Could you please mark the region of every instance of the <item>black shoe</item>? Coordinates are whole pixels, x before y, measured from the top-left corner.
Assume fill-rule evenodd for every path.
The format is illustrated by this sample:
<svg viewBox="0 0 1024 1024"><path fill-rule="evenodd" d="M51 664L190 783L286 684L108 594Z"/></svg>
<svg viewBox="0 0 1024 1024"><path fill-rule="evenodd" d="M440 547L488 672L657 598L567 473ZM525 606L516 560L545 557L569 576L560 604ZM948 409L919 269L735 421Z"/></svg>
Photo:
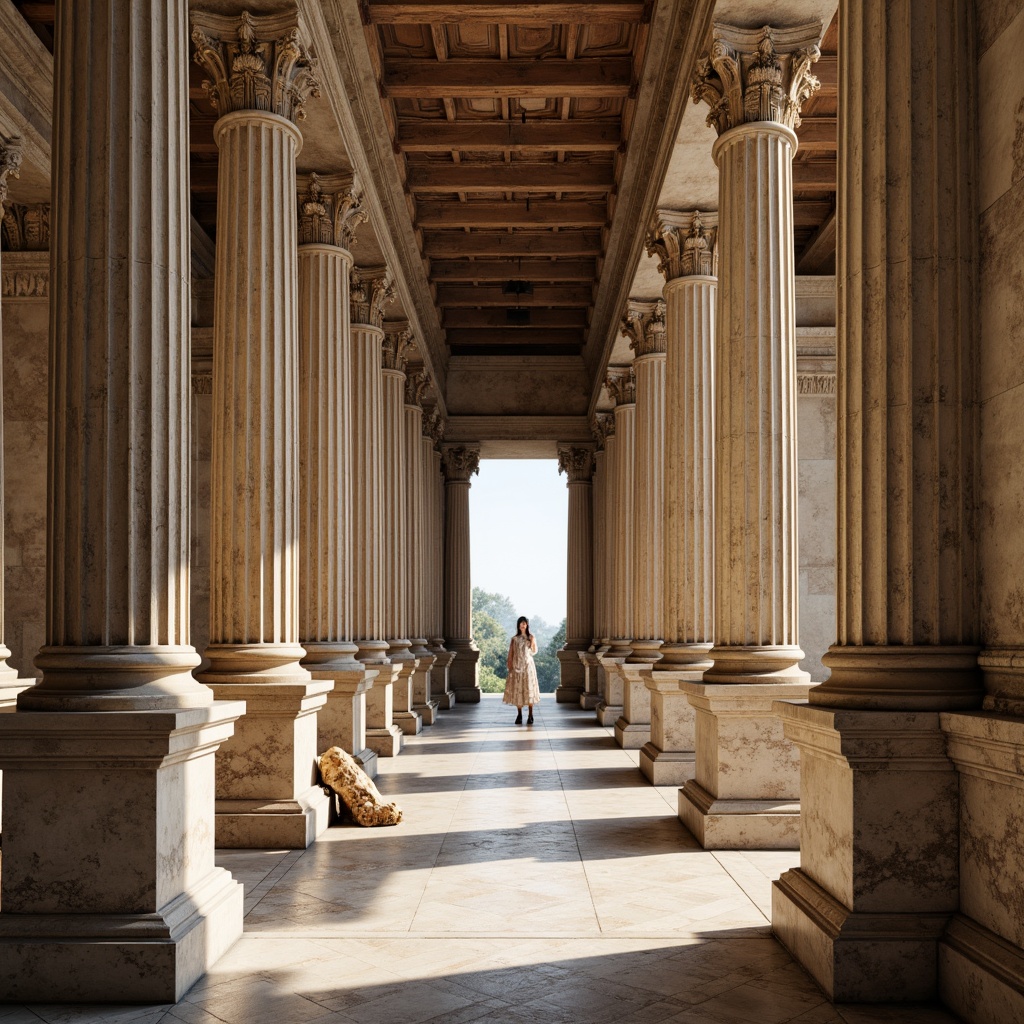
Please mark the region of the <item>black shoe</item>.
<svg viewBox="0 0 1024 1024"><path fill-rule="evenodd" d="M519 725L523 724L523 718L521 709L520 709L514 724ZM531 721L532 723L532 716Z"/></svg>
<svg viewBox="0 0 1024 1024"><path fill-rule="evenodd" d="M534 717L532 712L530 712L527 721L526 725L534 725ZM520 720L521 722L521 717Z"/></svg>

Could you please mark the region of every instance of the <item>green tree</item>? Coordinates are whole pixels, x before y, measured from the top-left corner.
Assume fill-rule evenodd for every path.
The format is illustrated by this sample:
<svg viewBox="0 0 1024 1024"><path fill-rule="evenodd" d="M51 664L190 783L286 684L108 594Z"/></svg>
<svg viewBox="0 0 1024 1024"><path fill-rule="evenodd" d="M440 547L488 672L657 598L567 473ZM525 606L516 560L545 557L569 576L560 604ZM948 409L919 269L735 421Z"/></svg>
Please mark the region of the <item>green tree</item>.
<svg viewBox="0 0 1024 1024"><path fill-rule="evenodd" d="M478 587L474 587L472 591L472 609L474 613L481 612L491 617L503 628L509 638L513 633L518 615L511 599L501 594L487 592Z"/></svg>
<svg viewBox="0 0 1024 1024"><path fill-rule="evenodd" d="M503 693L507 672L507 655L510 637L499 622L491 615L483 611L474 611L472 619L474 639L481 652L479 663L479 682L481 690L488 693Z"/></svg>
<svg viewBox="0 0 1024 1024"><path fill-rule="evenodd" d="M555 692L560 682L560 664L557 657L557 651L561 649L565 642L566 636L566 621L564 618L559 627L553 634L549 634L549 640L541 648L538 637L539 652L535 657L535 662L541 693Z"/></svg>

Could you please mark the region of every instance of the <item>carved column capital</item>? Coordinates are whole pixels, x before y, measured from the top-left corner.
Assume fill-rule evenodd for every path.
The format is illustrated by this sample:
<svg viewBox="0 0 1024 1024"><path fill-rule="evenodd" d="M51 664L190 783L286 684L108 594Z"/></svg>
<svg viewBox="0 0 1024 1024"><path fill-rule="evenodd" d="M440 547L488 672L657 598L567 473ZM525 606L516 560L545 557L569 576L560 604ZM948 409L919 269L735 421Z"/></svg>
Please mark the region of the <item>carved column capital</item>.
<svg viewBox="0 0 1024 1024"><path fill-rule="evenodd" d="M0 216L3 215L8 193L8 177L19 177L23 154L22 142L19 136L7 139L0 135Z"/></svg>
<svg viewBox="0 0 1024 1024"><path fill-rule="evenodd" d="M321 175L314 172L298 181L298 244L325 244L350 249L357 226L368 219L362 204L362 191L354 175Z"/></svg>
<svg viewBox="0 0 1024 1024"><path fill-rule="evenodd" d="M423 410L423 434L431 440L436 448L440 448L446 428L446 422L438 407Z"/></svg>
<svg viewBox="0 0 1024 1024"><path fill-rule="evenodd" d="M431 375L423 366L407 369L405 384L405 405L413 406L422 410L422 400L432 381Z"/></svg>
<svg viewBox="0 0 1024 1024"><path fill-rule="evenodd" d="M758 29L748 29L722 24L714 25L711 52L698 60L691 83L691 95L694 103L705 102L711 107L706 121L720 136L730 129L749 122L775 122L792 130L800 124L800 107L821 85L809 69L821 54L818 46L822 33L820 20L791 28L775 28L766 25Z"/></svg>
<svg viewBox="0 0 1024 1024"><path fill-rule="evenodd" d="M356 268L352 276L350 293L351 313L351 323L356 324L369 324L383 330L384 322L384 307L392 302L395 296L395 288L391 274L387 267L371 267L367 268Z"/></svg>
<svg viewBox="0 0 1024 1024"><path fill-rule="evenodd" d="M614 416L609 413L595 413L591 423L591 433L595 440L598 451L603 451L606 442L609 438L614 436L615 429Z"/></svg>
<svg viewBox="0 0 1024 1024"><path fill-rule="evenodd" d="M566 446L558 448L558 469L560 474L565 472L569 483L582 482L590 482L594 467L594 454L592 449L588 447Z"/></svg>
<svg viewBox="0 0 1024 1024"><path fill-rule="evenodd" d="M191 15L193 27L191 37L195 47L194 60L209 76L203 83L203 89L219 117L234 111L253 110L273 113L295 122L305 118L304 104L309 95L319 97L319 81L316 74L317 60L309 55L301 39L302 32L297 11L268 15L254 15L245 10L239 16L227 16L197 9Z"/></svg>
<svg viewBox="0 0 1024 1024"><path fill-rule="evenodd" d="M665 325L665 304L663 300L649 301L630 300L627 304L621 327L622 333L626 335L630 342L630 348L639 356L666 352Z"/></svg>
<svg viewBox="0 0 1024 1024"><path fill-rule="evenodd" d="M632 366L626 367L609 367L605 381L605 385L616 406L636 403L636 379L635 372Z"/></svg>
<svg viewBox="0 0 1024 1024"><path fill-rule="evenodd" d="M48 251L50 243L50 203L27 204L10 203L5 213L0 200L0 215L2 215L2 235L5 248L9 251L32 252Z"/></svg>
<svg viewBox="0 0 1024 1024"><path fill-rule="evenodd" d="M471 476L479 472L480 448L461 446L444 446L442 450L442 464L445 476L450 481L469 482Z"/></svg>
<svg viewBox="0 0 1024 1024"><path fill-rule="evenodd" d="M675 211L659 210L655 221L647 235L646 246L647 253L660 259L658 269L668 282L683 276L717 276L718 258L718 214L696 210L691 214Z"/></svg>
<svg viewBox="0 0 1024 1024"><path fill-rule="evenodd" d="M408 321L390 321L383 324L384 336L382 348L382 368L405 372L409 354L413 344L413 334Z"/></svg>

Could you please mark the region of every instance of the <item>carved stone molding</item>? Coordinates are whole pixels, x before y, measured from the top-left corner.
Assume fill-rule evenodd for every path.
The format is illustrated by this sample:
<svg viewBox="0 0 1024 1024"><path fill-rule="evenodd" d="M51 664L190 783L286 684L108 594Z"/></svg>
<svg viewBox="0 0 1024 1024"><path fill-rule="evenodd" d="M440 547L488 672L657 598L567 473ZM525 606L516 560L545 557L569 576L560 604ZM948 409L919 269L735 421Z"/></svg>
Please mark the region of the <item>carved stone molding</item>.
<svg viewBox="0 0 1024 1024"><path fill-rule="evenodd" d="M408 369L405 382L405 405L422 408L423 397L431 385L432 379L428 371L423 366Z"/></svg>
<svg viewBox="0 0 1024 1024"><path fill-rule="evenodd" d="M352 324L368 324L383 329L384 321L384 307L392 302L395 296L395 286L388 267L373 267L371 268L356 268L353 273L350 290L351 320Z"/></svg>
<svg viewBox="0 0 1024 1024"><path fill-rule="evenodd" d="M659 257L658 268L668 282L684 276L718 276L718 213L695 210L692 214L674 211L659 210L655 221L647 236L646 249L649 255Z"/></svg>
<svg viewBox="0 0 1024 1024"><path fill-rule="evenodd" d="M630 300L626 308L621 327L622 333L629 339L630 347L638 357L666 351L665 320L666 306L663 300L649 301Z"/></svg>
<svg viewBox="0 0 1024 1024"><path fill-rule="evenodd" d="M633 366L608 368L605 385L616 406L635 403L636 397L636 378Z"/></svg>
<svg viewBox="0 0 1024 1024"><path fill-rule="evenodd" d="M804 395L834 396L836 392L836 377L834 373L797 373L797 394Z"/></svg>
<svg viewBox="0 0 1024 1024"><path fill-rule="evenodd" d="M19 177L23 154L23 148L20 137L6 138L0 135L0 215L3 215L8 193L8 177Z"/></svg>
<svg viewBox="0 0 1024 1024"><path fill-rule="evenodd" d="M44 299L48 297L50 277L48 252L24 251L26 252L4 252L0 264L0 293L4 299Z"/></svg>
<svg viewBox="0 0 1024 1024"><path fill-rule="evenodd" d="M447 424L438 407L423 410L423 434L431 439L435 446L439 449L446 430Z"/></svg>
<svg viewBox="0 0 1024 1024"><path fill-rule="evenodd" d="M821 84L809 69L820 55L821 23L817 21L786 29L765 26L759 29L747 29L721 24L714 25L711 52L698 60L691 84L691 95L694 103L706 102L710 108L706 121L720 135L741 124L753 122L775 122L793 130L800 123L800 107Z"/></svg>
<svg viewBox="0 0 1024 1024"><path fill-rule="evenodd" d="M608 438L614 436L615 431L614 416L609 413L595 413L591 425L591 431L597 446L597 451L602 451Z"/></svg>
<svg viewBox="0 0 1024 1024"><path fill-rule="evenodd" d="M404 372L406 368L409 354L413 346L413 336L409 323L405 321L399 322L387 322L383 323L384 337L382 347L382 368Z"/></svg>
<svg viewBox="0 0 1024 1024"><path fill-rule="evenodd" d="M299 181L298 220L298 244L319 244L334 245L350 250L356 228L368 218L362 206L362 194L354 175L322 175L312 173Z"/></svg>
<svg viewBox="0 0 1024 1024"><path fill-rule="evenodd" d="M2 241L4 249L10 251L48 251L50 242L50 203L26 204L11 203L2 216ZM0 209L4 204L0 200Z"/></svg>
<svg viewBox="0 0 1024 1024"><path fill-rule="evenodd" d="M445 476L450 481L468 482L471 476L479 472L480 452L478 448L461 446L451 447L442 447L442 464Z"/></svg>
<svg viewBox="0 0 1024 1024"><path fill-rule="evenodd" d="M191 376L191 390L193 395L200 396L205 396L212 395L213 391L212 389L213 379L212 372L193 372Z"/></svg>
<svg viewBox="0 0 1024 1024"><path fill-rule="evenodd" d="M585 447L572 447L558 447L558 471L567 475L569 483L580 482L589 482L593 473L594 465L594 454L592 449Z"/></svg>
<svg viewBox="0 0 1024 1024"><path fill-rule="evenodd" d="M303 43L297 12L292 11L273 15L254 15L245 10L239 16L226 16L199 10L192 12L192 39L195 46L194 60L210 77L203 82L203 89L218 115L244 110L266 111L297 122L305 118L304 102L309 95L320 96L315 59L309 56Z"/></svg>

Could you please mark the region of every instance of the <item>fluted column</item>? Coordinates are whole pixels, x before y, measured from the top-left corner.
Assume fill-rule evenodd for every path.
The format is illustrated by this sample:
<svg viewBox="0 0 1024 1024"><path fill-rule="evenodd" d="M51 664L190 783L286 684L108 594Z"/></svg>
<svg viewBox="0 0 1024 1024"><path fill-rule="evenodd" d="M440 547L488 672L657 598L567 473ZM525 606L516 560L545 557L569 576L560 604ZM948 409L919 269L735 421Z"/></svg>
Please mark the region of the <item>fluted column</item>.
<svg viewBox="0 0 1024 1024"><path fill-rule="evenodd" d="M660 656L663 559L663 520L665 395L665 307L663 302L639 302L630 300L622 328L635 354L633 367L636 384L636 419L633 487L632 616L631 653L621 667L623 678L623 711L615 726L616 742L626 749L639 749L650 740L651 698L646 682Z"/></svg>
<svg viewBox="0 0 1024 1024"><path fill-rule="evenodd" d="M717 213L684 215L660 210L657 225L648 242L648 252L659 256L659 268L666 279L666 385L664 525L665 532L661 659L646 684L651 691L651 739L640 752L640 770L656 785L679 785L695 776L695 710L687 698L685 683L699 683L710 662L708 655L713 637L713 499L714 389L713 356L717 283Z"/></svg>
<svg viewBox="0 0 1024 1024"><path fill-rule="evenodd" d="M624 695L624 676L620 668L630 653L633 622L633 547L634 543L633 500L635 453L635 376L632 366L609 370L605 385L615 404L614 419L614 475L610 480L607 509L609 582L610 605L609 609L610 647L600 658L605 677L603 699L597 710L598 721L605 726L614 726L622 714Z"/></svg>
<svg viewBox="0 0 1024 1024"><path fill-rule="evenodd" d="M455 653L444 646L444 594L445 508L446 502L445 483L440 446L446 424L436 405L424 418L424 439L429 441L428 477L429 525L428 555L429 575L425 582L428 608L427 629L430 651L435 658L432 674L432 694L438 701L440 709L446 710L455 706L456 696L451 684L449 669L455 657Z"/></svg>
<svg viewBox="0 0 1024 1024"><path fill-rule="evenodd" d="M314 679L326 679L335 685L318 713L318 752L337 745L354 755L371 778L376 772L376 754L366 746L366 693L377 673L354 659L358 648L352 641L351 597L348 579L352 563L352 453L350 413L352 386L349 288L352 257L349 248L354 227L364 219L358 189L351 175L311 175L300 184L298 205L299 423L299 637L306 654L302 662Z"/></svg>
<svg viewBox="0 0 1024 1024"><path fill-rule="evenodd" d="M956 1012L972 1022L1017 1018L1024 1012L1019 986L1006 981L1024 962L1018 926L1007 927L1006 894L1020 887L1020 871L1007 874L1005 822L1018 816L1022 798L1019 766L1024 739L1022 724L967 710L980 703L976 485L978 356L975 333L977 210L969 153L976 143L974 6L962 0L920 5L903 0L840 4L840 164L837 221L838 580L837 641L824 659L832 677L810 692L810 706L780 705L788 735L800 748L805 819L800 869L783 874L773 893L773 923L783 940L836 1001L882 1000L895 990L920 1000L941 992ZM950 914L959 908L944 945L938 942Z"/></svg>
<svg viewBox="0 0 1024 1024"><path fill-rule="evenodd" d="M719 287L717 307L715 445L715 644L703 683L689 694L697 709L696 779L686 783L679 798L681 819L705 847L797 848L799 841L799 760L771 706L774 699L806 697L810 676L799 668L798 613L795 282L792 216L792 160L797 144L794 128L802 101L818 86L808 69L817 57L821 26L817 22L792 28L715 26L711 55L698 62L693 96L711 104L708 121L720 134L712 151L719 170ZM762 736L762 742L748 743L751 734Z"/></svg>
<svg viewBox="0 0 1024 1024"><path fill-rule="evenodd" d="M478 672L479 651L472 637L471 569L469 497L470 478L479 471L479 448L447 445L441 450L446 482L444 601L444 615L446 646L455 653L455 659L449 671L457 701L461 703L477 703L480 699Z"/></svg>
<svg viewBox="0 0 1024 1024"><path fill-rule="evenodd" d="M606 620L607 588L605 557L606 456L604 448L606 435L612 418L607 414L600 413L593 416L592 429L596 447L593 458L592 493L592 545L591 549L593 594L593 625L591 641L587 648L578 653L584 672L584 689L580 696L580 706L586 710L595 709L600 702L600 674L602 670L598 656L602 646L601 638L607 634Z"/></svg>
<svg viewBox="0 0 1024 1024"><path fill-rule="evenodd" d="M558 450L559 472L567 475L568 500L567 589L566 642L557 654L560 665L560 684L556 691L556 703L578 703L584 690L584 667L579 655L590 647L593 630L593 595L592 491L593 451L591 447L560 446Z"/></svg>
<svg viewBox="0 0 1024 1024"><path fill-rule="evenodd" d="M394 286L386 267L357 269L353 274L351 288L352 394L350 417L352 436L353 506L352 525L353 560L350 581L352 592L353 638L358 648L357 659L379 672L367 697L367 746L381 756L395 756L400 752L402 731L394 720L394 685L401 668L390 661L386 636L384 562L385 539L384 418L384 381L382 369L384 307L394 299Z"/></svg>
<svg viewBox="0 0 1024 1024"><path fill-rule="evenodd" d="M189 640L189 429L188 26L185 0L79 0L56 7L52 187L52 253L47 527L46 642L37 661L43 681L19 695L19 711L0 716L0 765L5 771L0 1001L102 1001L112 993L146 1002L175 1002L241 932L241 887L213 863L213 754L245 706L222 702L190 676L199 659Z"/></svg>
<svg viewBox="0 0 1024 1024"><path fill-rule="evenodd" d="M412 336L407 321L385 322L382 352L384 437L383 460L384 487L383 522L385 534L383 572L385 634L388 641L388 657L400 670L394 684L394 721L406 735L415 735L422 730L422 718L413 709L413 676L417 664L408 635L409 587L408 570L408 512L407 449L404 411L405 369Z"/></svg>
<svg viewBox="0 0 1024 1024"><path fill-rule="evenodd" d="M609 724L613 725L621 708L621 685L614 673L610 679L604 660L611 650L614 627L614 612L616 595L615 572L616 528L617 440L615 433L615 416L613 412L597 416L597 423L604 442L603 524L603 557L602 576L604 583L602 605L603 628L596 653L597 661L598 700L594 710L597 720L603 724L602 704L610 704Z"/></svg>
<svg viewBox="0 0 1024 1024"><path fill-rule="evenodd" d="M439 702L431 696L432 669L437 657L428 649L425 609L428 599L426 589L427 574L429 487L428 473L433 469L430 440L423 437L423 421L422 396L430 384L430 376L422 367L409 368L406 373L404 416L406 457L407 529L407 601L411 651L418 661L413 675L412 708L421 718L424 725L432 725L436 720Z"/></svg>

